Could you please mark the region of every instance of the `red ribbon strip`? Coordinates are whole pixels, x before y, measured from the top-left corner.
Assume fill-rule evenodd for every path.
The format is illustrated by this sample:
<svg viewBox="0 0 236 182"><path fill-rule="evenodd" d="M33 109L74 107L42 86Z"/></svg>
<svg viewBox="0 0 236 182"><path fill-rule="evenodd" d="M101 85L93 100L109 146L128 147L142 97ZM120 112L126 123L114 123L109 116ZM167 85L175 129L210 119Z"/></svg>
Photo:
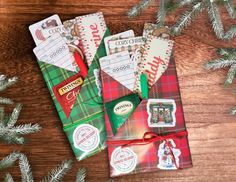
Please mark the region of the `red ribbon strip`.
<svg viewBox="0 0 236 182"><path fill-rule="evenodd" d="M119 140L107 141L107 145L117 145L123 147L125 147L135 145L144 145L159 141L165 141L168 148L170 149L171 155L174 161L174 163L177 169L179 169L179 167L177 164L172 148L170 145L170 142L169 144L168 139L174 139L189 135L187 131L181 131L176 133L165 135L159 135L153 132L148 132L144 133L143 138L141 139L123 140Z"/></svg>

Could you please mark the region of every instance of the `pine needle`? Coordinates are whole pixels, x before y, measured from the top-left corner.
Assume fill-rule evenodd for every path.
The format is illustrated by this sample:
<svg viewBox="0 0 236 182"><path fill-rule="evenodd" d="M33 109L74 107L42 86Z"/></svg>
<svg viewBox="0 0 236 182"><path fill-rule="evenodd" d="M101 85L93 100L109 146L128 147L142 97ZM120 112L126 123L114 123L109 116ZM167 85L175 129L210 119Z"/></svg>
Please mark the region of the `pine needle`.
<svg viewBox="0 0 236 182"><path fill-rule="evenodd" d="M167 11L166 13L166 5L164 4L168 3L168 0L160 0L160 4L158 13L157 14L157 18L156 22L159 26L160 27L164 26L164 23Z"/></svg>
<svg viewBox="0 0 236 182"><path fill-rule="evenodd" d="M0 85L0 91L2 91L6 89L8 87L16 83L18 79L17 77L13 77L8 79L5 79L7 78L3 76L5 75L1 75L1 79L0 80L1 80Z"/></svg>
<svg viewBox="0 0 236 182"><path fill-rule="evenodd" d="M138 4L134 6L130 9L129 10L127 14L129 18L132 18L136 16L142 12L142 11L148 7L152 0L141 0Z"/></svg>
<svg viewBox="0 0 236 182"><path fill-rule="evenodd" d="M218 48L216 51L217 53L223 56L228 57L229 57L229 56L234 54L236 58L236 48Z"/></svg>
<svg viewBox="0 0 236 182"><path fill-rule="evenodd" d="M213 69L213 70L222 68L230 66L234 64L236 64L236 59L228 59L220 58L212 61L210 61L203 66L206 70L208 70Z"/></svg>
<svg viewBox="0 0 236 182"><path fill-rule="evenodd" d="M179 35L185 27L187 27L193 20L194 19L195 19L204 8L203 4L204 3L200 2L196 4L195 4L192 9L185 12L179 19L176 23L171 29L171 33L174 35Z"/></svg>
<svg viewBox="0 0 236 182"><path fill-rule="evenodd" d="M18 152L13 152L11 153L0 161L0 170L2 170L7 168L13 165L14 165L15 161L17 160L20 155L20 153Z"/></svg>
<svg viewBox="0 0 236 182"><path fill-rule="evenodd" d="M53 169L47 176L43 178L42 182L57 182L61 181L65 174L71 169L72 165L72 160L66 160L64 161L63 161L61 165L57 166L57 168Z"/></svg>
<svg viewBox="0 0 236 182"><path fill-rule="evenodd" d="M17 104L12 113L7 124L8 127L10 127L14 126L17 121L20 114L21 108L22 110L22 105L21 104Z"/></svg>
<svg viewBox="0 0 236 182"><path fill-rule="evenodd" d="M236 14L233 6L232 0L224 0L224 4L227 11L229 15L232 19L236 18Z"/></svg>
<svg viewBox="0 0 236 182"><path fill-rule="evenodd" d="M9 144L23 144L25 143L25 139L24 138L17 135L11 133L3 135L2 136L0 131L0 140L4 141Z"/></svg>
<svg viewBox="0 0 236 182"><path fill-rule="evenodd" d="M14 182L14 181L10 173L7 173L5 176L4 180L2 181L5 182Z"/></svg>
<svg viewBox="0 0 236 182"><path fill-rule="evenodd" d="M232 109L230 113L232 115L236 115L236 107L232 108Z"/></svg>
<svg viewBox="0 0 236 182"><path fill-rule="evenodd" d="M5 116L4 108L2 107L0 107L0 127L4 124L4 120Z"/></svg>
<svg viewBox="0 0 236 182"><path fill-rule="evenodd" d="M224 38L224 29L221 19L219 11L214 1L212 0L207 0L207 6L208 6L207 8L211 23L212 23L212 27L217 37L217 38L222 39Z"/></svg>
<svg viewBox="0 0 236 182"><path fill-rule="evenodd" d="M181 7L186 6L184 5L189 5L197 1L195 0L179 0L178 6Z"/></svg>
<svg viewBox="0 0 236 182"><path fill-rule="evenodd" d="M0 97L0 104L13 104L14 103L11 99L7 98L4 98Z"/></svg>
<svg viewBox="0 0 236 182"><path fill-rule="evenodd" d="M229 40L233 39L236 35L236 25L232 25L230 29L226 32L224 38L225 40Z"/></svg>
<svg viewBox="0 0 236 182"><path fill-rule="evenodd" d="M76 178L76 182L85 182L86 174L86 169L84 168L83 168L79 169L79 171L77 173Z"/></svg>
<svg viewBox="0 0 236 182"><path fill-rule="evenodd" d="M230 68L227 74L227 77L225 82L225 86L227 86L231 85L235 76L236 72L236 64L233 64Z"/></svg>
<svg viewBox="0 0 236 182"><path fill-rule="evenodd" d="M22 154L20 154L19 159L19 164L21 173L22 179L23 182L33 182L33 177L31 169L27 158L26 155Z"/></svg>

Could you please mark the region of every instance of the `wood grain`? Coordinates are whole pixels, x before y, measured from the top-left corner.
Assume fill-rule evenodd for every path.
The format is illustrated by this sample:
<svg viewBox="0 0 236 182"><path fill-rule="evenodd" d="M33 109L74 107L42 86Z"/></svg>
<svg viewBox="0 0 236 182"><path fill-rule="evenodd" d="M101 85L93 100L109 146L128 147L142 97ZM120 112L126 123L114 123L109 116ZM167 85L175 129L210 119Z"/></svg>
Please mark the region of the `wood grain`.
<svg viewBox="0 0 236 182"><path fill-rule="evenodd" d="M28 155L35 181L39 180L64 159L69 159L74 157L62 128L57 114L32 51L35 46L28 30L29 25L54 13L58 13L63 21L78 15L99 11L103 11L108 25L113 33L119 32L132 28L140 36L144 21L155 22L155 14L158 2L153 1L150 7L139 17L133 20L128 20L125 14L130 6L134 5L138 0L101 1L83 0L78 1L66 0L26 0L0 0L0 72L10 76L17 75L21 79L16 85L1 94L25 105L17 123L39 122L44 129L39 133L27 136L28 141L24 146L14 145L6 145L0 142L0 159L16 149ZM181 35L175 38L175 57L187 127L189 132L189 140L194 167L189 169L178 171L163 171L119 177L114 181L172 181L176 182L191 181L236 181L236 118L228 115L229 110L236 104L236 99L233 93L234 84L231 88L225 89L223 83L228 69L213 71L206 71L201 67L207 60L216 58L215 47L236 47L236 39L226 42L217 40L211 28L207 13L203 12L191 26ZM106 181L109 177L107 154L106 150L94 156L80 162L75 162L73 169L65 176L64 181L74 181L76 173L79 167L85 167L87 171L87 181ZM19 167L15 166L0 172L0 181L6 172L12 173L16 181L20 181ZM229 18L223 7L221 13L226 31L236 21ZM167 19L167 24L171 25L175 22L183 8L170 14ZM11 111L13 107L7 105L7 112Z"/></svg>

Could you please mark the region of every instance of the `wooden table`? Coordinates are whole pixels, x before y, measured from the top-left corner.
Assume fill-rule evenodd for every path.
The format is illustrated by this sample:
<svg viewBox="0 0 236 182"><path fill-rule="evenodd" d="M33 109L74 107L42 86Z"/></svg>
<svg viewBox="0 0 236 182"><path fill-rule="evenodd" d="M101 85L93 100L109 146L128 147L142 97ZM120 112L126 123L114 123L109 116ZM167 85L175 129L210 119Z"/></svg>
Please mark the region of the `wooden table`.
<svg viewBox="0 0 236 182"><path fill-rule="evenodd" d="M7 145L0 142L0 159L14 150L18 150L26 154L31 164L35 181L39 180L64 159L75 159L72 152L45 84L32 50L35 46L28 29L29 25L55 13L59 14L62 20L70 19L76 16L97 11L103 11L107 23L113 33L115 33L129 29L134 29L137 35L141 35L144 21L154 22L158 3L154 1L148 9L139 18L129 21L125 14L129 7L135 4L138 0L101 1L83 0L76 1L68 0L44 0L40 1L28 0L0 0L0 72L11 76L18 75L21 81L0 95L12 98L16 102L25 104L18 123L39 122L44 129L39 133L27 136L28 142L24 145ZM175 38L175 57L187 127L189 132L189 139L194 167L189 169L178 171L164 171L126 176L114 179L117 181L209 181L236 181L236 119L228 114L230 109L236 104L236 100L232 88L225 89L223 85L227 70L206 71L201 67L206 61L217 57L215 48L225 46L229 47L236 46L236 38L230 42L220 41L216 39L211 27L205 10L197 19L182 35ZM66 176L63 181L74 181L76 173L79 167L85 167L87 171L87 181L106 181L109 177L107 154L106 150L94 156L80 162L75 162L73 169ZM0 172L0 181L6 172L11 172L16 181L20 181L20 174L18 164L11 168ZM223 7L221 12L226 30L235 22L229 18ZM172 13L167 19L167 24L173 25L182 9ZM6 106L7 111L11 112L14 106Z"/></svg>

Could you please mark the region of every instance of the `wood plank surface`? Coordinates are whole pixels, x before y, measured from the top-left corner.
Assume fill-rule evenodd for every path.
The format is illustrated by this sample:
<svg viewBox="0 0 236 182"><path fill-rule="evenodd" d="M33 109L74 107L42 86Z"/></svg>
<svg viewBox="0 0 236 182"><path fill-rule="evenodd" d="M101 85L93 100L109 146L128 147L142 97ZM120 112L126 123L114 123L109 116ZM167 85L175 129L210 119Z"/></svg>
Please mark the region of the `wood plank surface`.
<svg viewBox="0 0 236 182"><path fill-rule="evenodd" d="M66 0L0 0L0 73L12 76L16 75L21 79L17 84L1 93L1 96L9 97L24 105L18 123L38 122L44 129L39 133L27 136L28 142L24 145L7 145L0 142L0 159L15 150L25 153L28 157L32 168L35 181L39 180L64 159L75 159L60 122L32 50L35 46L27 26L57 12L63 21L80 15L98 11L103 11L107 23L113 34L130 29L134 29L137 35L141 35L144 21L155 22L155 17L158 5L157 1L153 1L150 7L139 17L129 21L124 13L139 0L121 0L117 1L107 0L82 0L78 1ZM180 85L182 100L185 113L186 125L189 132L189 140L193 163L194 167L185 170L175 171L163 171L118 177L114 181L171 181L175 182L192 181L236 181L236 117L229 116L229 111L236 103L236 96L233 92L236 84L226 89L223 85L227 70L206 71L201 67L206 61L218 57L214 49L218 47L236 47L236 39L229 42L219 41L215 37L207 14L205 10L182 35L174 38L175 42L174 53ZM84 166L87 170L87 181L105 181L109 179L107 151L102 152L80 162L75 162L73 169L66 176L63 181L74 181L77 169ZM15 181L20 181L20 171L16 164L15 166L0 172L0 181L7 172L12 172ZM221 14L226 31L236 21L229 18L225 9L221 8ZM167 19L167 24L172 25L176 20L183 9L170 13ZM6 106L7 111L11 112L13 106Z"/></svg>

